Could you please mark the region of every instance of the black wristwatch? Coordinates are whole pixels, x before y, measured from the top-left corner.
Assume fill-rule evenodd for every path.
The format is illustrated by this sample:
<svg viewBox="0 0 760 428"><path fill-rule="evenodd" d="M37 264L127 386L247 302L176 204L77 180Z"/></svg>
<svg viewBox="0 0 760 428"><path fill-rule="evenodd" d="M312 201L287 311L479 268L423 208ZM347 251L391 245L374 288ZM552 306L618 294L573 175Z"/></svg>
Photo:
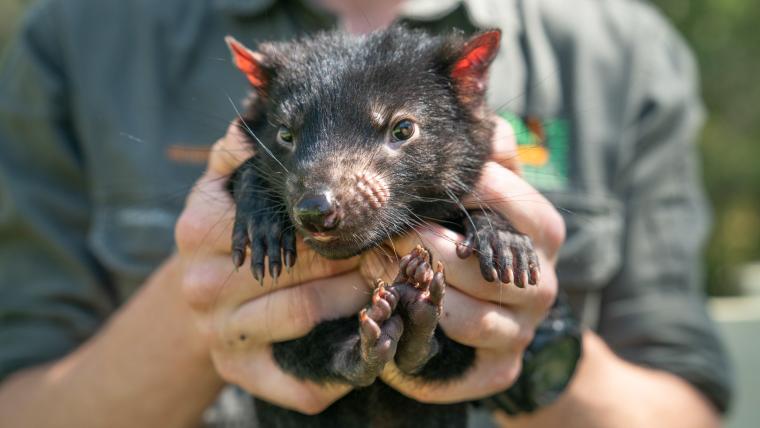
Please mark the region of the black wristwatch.
<svg viewBox="0 0 760 428"><path fill-rule="evenodd" d="M573 375L581 355L581 332L579 324L575 319L564 295L560 294L543 322L538 326L533 340L524 353L521 373L514 385L505 391L482 400L481 404L491 408L501 409L511 415L532 412L551 403L565 390Z"/></svg>

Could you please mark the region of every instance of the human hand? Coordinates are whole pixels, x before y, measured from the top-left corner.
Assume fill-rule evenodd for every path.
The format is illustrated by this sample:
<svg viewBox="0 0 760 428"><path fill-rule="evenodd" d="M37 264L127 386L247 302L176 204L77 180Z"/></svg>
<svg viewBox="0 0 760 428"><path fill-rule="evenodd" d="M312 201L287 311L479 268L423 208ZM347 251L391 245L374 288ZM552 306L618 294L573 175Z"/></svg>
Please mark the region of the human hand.
<svg viewBox="0 0 760 428"><path fill-rule="evenodd" d="M519 375L523 352L532 339L536 328L555 299L557 291L557 281L554 269L558 251L564 239L564 223L560 215L544 197L508 167L515 169L516 146L513 132L508 123L501 119L495 119L497 124L492 160L487 163L476 190L478 197L468 196L466 205L477 208L486 202L491 209L509 219L518 230L531 238L541 266L540 284L519 288L513 284L486 281L482 276L477 257L459 258L456 251L457 243L463 240L463 236L437 225L429 225L394 241L395 250L400 254L406 254L419 243L430 249L436 259L445 265L448 286L439 323L449 338L476 348L476 360L473 366L462 378L444 383L424 383L404 375L392 363L387 365L381 379L404 394L421 402L436 403L458 402L482 398L504 390L513 384ZM394 270L385 266L375 266L371 263L364 266L365 275L373 275L365 271Z"/></svg>
<svg viewBox="0 0 760 428"><path fill-rule="evenodd" d="M270 277L260 286L248 269L235 270L231 255L231 237L235 206L226 188L227 179L253 152L242 136L242 131L237 123L232 123L224 137L213 146L206 171L191 192L176 227L176 240L183 271L183 290L185 298L195 315L217 371L225 381L239 385L253 395L279 405L306 413L317 413L350 390L347 386L323 387L285 374L272 358L271 343L305 336L319 321L357 313L369 299L368 289L356 286L364 283L356 270L357 259L330 261L317 256L306 246L299 242L298 249L299 258L310 262L297 264L292 270L281 275L275 288Z"/></svg>

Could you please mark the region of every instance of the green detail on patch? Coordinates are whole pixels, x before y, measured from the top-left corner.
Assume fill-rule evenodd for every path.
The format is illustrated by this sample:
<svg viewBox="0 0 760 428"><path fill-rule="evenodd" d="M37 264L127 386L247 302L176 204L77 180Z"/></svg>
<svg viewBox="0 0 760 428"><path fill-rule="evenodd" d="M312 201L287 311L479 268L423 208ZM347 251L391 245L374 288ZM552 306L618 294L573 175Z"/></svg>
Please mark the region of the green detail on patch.
<svg viewBox="0 0 760 428"><path fill-rule="evenodd" d="M550 119L544 120L528 119L524 120L509 112L502 112L497 113L509 122L514 131L518 147L518 155L520 159L523 171L523 177L531 184L541 190L566 190L569 183L569 122L564 119Z"/></svg>

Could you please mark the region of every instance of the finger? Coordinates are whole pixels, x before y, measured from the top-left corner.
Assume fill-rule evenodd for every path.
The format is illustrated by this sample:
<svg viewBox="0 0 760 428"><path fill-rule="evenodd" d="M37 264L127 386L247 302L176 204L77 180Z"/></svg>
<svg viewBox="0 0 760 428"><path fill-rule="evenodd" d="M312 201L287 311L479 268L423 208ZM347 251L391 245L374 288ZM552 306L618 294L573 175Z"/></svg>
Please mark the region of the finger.
<svg viewBox="0 0 760 428"><path fill-rule="evenodd" d="M226 252L230 252L232 228L235 213L234 204L226 186L229 176L248 158L253 154L251 146L246 142L241 132L238 122L233 122L228 128L226 135L215 143L212 147L206 171L193 187L186 201L186 205L176 227L176 241L181 252L207 246L209 242L213 244L213 250L221 249Z"/></svg>
<svg viewBox="0 0 760 428"><path fill-rule="evenodd" d="M498 116L494 115L492 119L494 124L494 133L492 141L492 150L491 159L504 167L514 171L517 175L522 175L522 169L518 154L517 139L513 127L504 119Z"/></svg>
<svg viewBox="0 0 760 428"><path fill-rule="evenodd" d="M403 394L421 402L443 404L468 401L486 397L505 390L515 382L519 374L521 366L521 354L517 352L502 353L488 350L478 349L476 353L476 359L473 365L463 377L451 382L425 382L418 379L408 377L399 371L393 363L387 365L381 376L383 381Z"/></svg>
<svg viewBox="0 0 760 428"><path fill-rule="evenodd" d="M551 203L535 189L513 172L494 162L487 162L484 168L479 182L474 193L463 198L465 205L474 208L481 208L486 207L499 213L512 222L516 229L529 236L537 247L543 249L550 259L554 259L565 235L565 227L563 219Z"/></svg>
<svg viewBox="0 0 760 428"><path fill-rule="evenodd" d="M245 127L237 120L231 123L228 127L225 136L218 140L211 148L206 175L212 178L229 176L244 162L252 156L255 152L245 133Z"/></svg>
<svg viewBox="0 0 760 428"><path fill-rule="evenodd" d="M514 310L510 307L483 301L472 297L449 286L444 299L444 307L439 322L446 335L457 342L477 348L498 349L521 349L524 344L525 336L529 336L533 328L533 320L531 316Z"/></svg>
<svg viewBox="0 0 760 428"><path fill-rule="evenodd" d="M347 385L335 384L319 385L309 381L301 380L283 371L272 357L271 347L267 346L256 352L243 352L232 354L215 355L214 363L221 376L227 381L238 385L251 394L279 406L309 414L315 414L327 408L330 404L349 392L351 388Z"/></svg>
<svg viewBox="0 0 760 428"><path fill-rule="evenodd" d="M252 300L271 292L305 282L331 277L357 269L358 265L358 258L330 261L317 256L305 250L302 254L311 256L306 263L298 263L296 267L282 273L275 286L270 276L265 279L261 287L248 269L235 269L226 255L219 255L187 260L185 264L182 288L185 299L196 312L212 314L226 308L239 306L240 302Z"/></svg>
<svg viewBox="0 0 760 428"><path fill-rule="evenodd" d="M371 291L357 271L327 279L317 280L294 287L279 289L263 297L246 302L233 313L222 334L226 340L247 342L251 340L261 342L279 342L304 336L322 321L357 314L360 310L371 299Z"/></svg>
<svg viewBox="0 0 760 428"><path fill-rule="evenodd" d="M502 305L542 309L547 300L551 300L556 293L556 278L551 269L547 269L542 274L540 287L533 287L519 288L511 284L503 284L499 282L488 282L483 278L478 257L462 259L457 256L457 243L462 238L458 234L439 225L431 224L423 228L418 228L415 233L406 234L393 241L395 248L401 254L405 254L411 251L416 245L422 245L430 250L436 260L441 261L445 267L447 283L474 297ZM539 257L546 257L538 250Z"/></svg>
<svg viewBox="0 0 760 428"><path fill-rule="evenodd" d="M212 179L204 175L196 184L187 199L186 206L177 222L175 229L175 239L180 253L184 256L191 254L229 253L232 245L231 237L235 214L234 204L230 196L224 188L225 178Z"/></svg>

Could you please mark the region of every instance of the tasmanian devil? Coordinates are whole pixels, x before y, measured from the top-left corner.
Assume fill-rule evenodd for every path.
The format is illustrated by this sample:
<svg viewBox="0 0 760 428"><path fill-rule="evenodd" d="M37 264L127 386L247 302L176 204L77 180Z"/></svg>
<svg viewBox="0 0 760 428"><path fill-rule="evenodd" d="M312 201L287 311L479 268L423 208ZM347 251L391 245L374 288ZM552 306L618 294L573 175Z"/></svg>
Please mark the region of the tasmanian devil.
<svg viewBox="0 0 760 428"><path fill-rule="evenodd" d="M466 237L458 247L459 257L478 256L484 279L523 286L538 282L538 262L529 238L515 230L507 219L487 210L466 210L459 199L472 190L490 153L493 127L485 101L487 69L499 50L500 31L486 31L468 38L457 32L437 37L396 25L389 29L360 37L331 32L291 42L261 44L255 52L230 37L226 38L236 64L254 88L241 119L257 154L241 166L229 182L237 207L233 236L233 262L240 267L250 246L252 275L261 281L267 269L274 279L296 262L296 232L322 256L333 259L354 256L427 220L458 229ZM415 402L376 380L386 363L393 361L401 371L424 382L443 382L460 376L474 363L474 349L449 340L437 326L446 284L442 265L432 268L429 252L420 247L400 259L398 275L389 285L378 280L370 304L356 316L325 321L305 337L273 345L274 358L284 370L300 378L323 383L348 383L356 388L318 416L307 416L257 400L257 413L262 427L398 426L433 427L466 425L466 404L430 405Z"/></svg>

